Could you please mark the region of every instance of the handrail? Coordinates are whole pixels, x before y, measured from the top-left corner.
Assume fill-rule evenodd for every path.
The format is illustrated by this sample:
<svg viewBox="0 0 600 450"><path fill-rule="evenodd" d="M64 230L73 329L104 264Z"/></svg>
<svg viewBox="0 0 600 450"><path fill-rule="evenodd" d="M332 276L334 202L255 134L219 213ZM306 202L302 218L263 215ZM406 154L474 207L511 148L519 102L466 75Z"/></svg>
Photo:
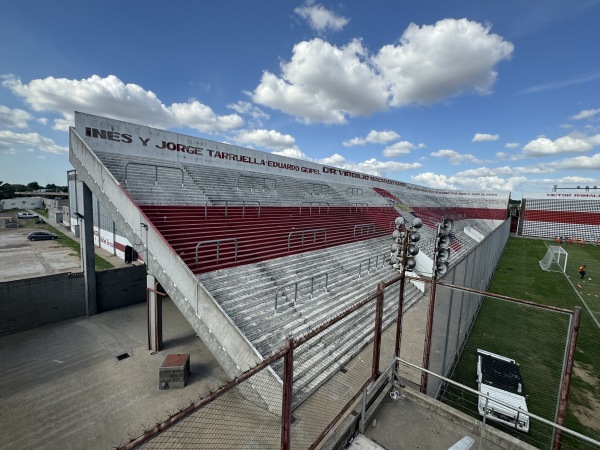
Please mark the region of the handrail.
<svg viewBox="0 0 600 450"><path fill-rule="evenodd" d="M301 202L299 212L300 216L302 213L302 205L309 205L309 215L312 215L312 205L317 205L318 207L318 212L320 216L321 212L321 206L327 206L327 214L329 214L329 211L330 203L326 202Z"/></svg>
<svg viewBox="0 0 600 450"><path fill-rule="evenodd" d="M315 194L316 190L315 187L321 188L318 190L321 191L317 194L319 195L323 195L323 188L327 188L327 193L329 193L329 189L330 189L329 185L325 184L317 183L308 183L307 186L310 187L310 191L311 189L310 195L317 195Z"/></svg>
<svg viewBox="0 0 600 450"><path fill-rule="evenodd" d="M380 212L391 211L395 208L392 207L394 206L390 204L380 205Z"/></svg>
<svg viewBox="0 0 600 450"><path fill-rule="evenodd" d="M216 200L212 201L208 199L205 204L205 219L207 219L207 215L208 211L207 208L209 203L225 202L225 218L229 217L228 216L228 212L229 199L223 200ZM242 205L242 218L245 218L245 209L246 203L254 203L258 204L258 216L260 219L261 207L261 201L252 200L254 201L247 200L249 201L243 200L245 201L241 201ZM233 202L235 201L240 202L236 200L231 200Z"/></svg>
<svg viewBox="0 0 600 450"><path fill-rule="evenodd" d="M346 191L346 195L348 195L350 192L350 196L355 196L354 193L355 192L356 192L356 196L362 196L364 192L362 188L350 187L348 187Z"/></svg>
<svg viewBox="0 0 600 450"><path fill-rule="evenodd" d="M239 176L238 174L237 186L236 190L239 190L240 186L240 178L247 178L251 179L262 180L263 182L263 191L267 190L267 185L266 181L269 180L274 182L274 189L276 192L277 188L277 180L273 178L265 177L261 177L246 175L240 174ZM253 189L251 186L250 190L253 191Z"/></svg>
<svg viewBox="0 0 600 450"><path fill-rule="evenodd" d="M314 290L314 281L315 279L324 275L325 277L325 292L327 292L328 284L328 272L322 272L324 273L317 274L310 277L305 278L295 282L290 283L281 287L276 290L275 297L275 312L277 312L277 308L278 306L277 301L280 290L281 291L287 287L294 285L294 295L293 304L295 307L297 298L298 290L298 284L299 284L310 279L311 283L310 298L312 298Z"/></svg>
<svg viewBox="0 0 600 450"><path fill-rule="evenodd" d="M352 211L353 207L356 208L356 212L358 212L358 208L360 207L362 212L363 208L367 208L368 210L368 203L352 203L350 206L350 214Z"/></svg>
<svg viewBox="0 0 600 450"><path fill-rule="evenodd" d="M320 229L316 229L304 230L293 231L288 234L288 251L290 251L291 243L291 239L292 235L297 234L301 234L302 239L301 244L302 249L304 246L304 237L306 233L312 233L313 235L313 243L316 243L316 237L317 233L322 232L324 233L324 242L327 242L327 229L321 228Z"/></svg>
<svg viewBox="0 0 600 450"><path fill-rule="evenodd" d="M363 263L367 262L368 266L366 272L370 274L371 266L371 261L373 257L368 257L367 259L363 259L359 264L359 271L358 278L362 277L361 276ZM382 268L385 267L386 255L384 254L385 255L376 255L375 257L375 261L374 266L377 271L379 258L381 256L382 258ZM388 255L387 255L388 258L390 256Z"/></svg>
<svg viewBox="0 0 600 450"><path fill-rule="evenodd" d="M130 164L144 166L155 167L155 185L158 185L158 167L169 169L178 170L181 172L181 184L184 188L184 174L183 169L179 168L180 167L163 166L155 164L132 162L130 161L125 164L125 182L127 185L128 177L128 167Z"/></svg>
<svg viewBox="0 0 600 450"><path fill-rule="evenodd" d="M202 244L217 243L217 258L216 262L218 263L220 258L220 242L233 241L235 242L235 256L234 261L237 261L238 249L238 243L237 239L233 238L225 238L221 239L211 240L206 241L202 241L198 242L195 248L195 263L197 267L199 260L198 253L199 255L199 248Z"/></svg>
<svg viewBox="0 0 600 450"><path fill-rule="evenodd" d="M372 223L368 223L366 224L359 224L354 226L354 229L353 236L356 236L357 232L357 228L361 230L360 234L362 237L363 233L364 229L368 235L370 230L372 235L373 234L374 234L376 230L376 224Z"/></svg>

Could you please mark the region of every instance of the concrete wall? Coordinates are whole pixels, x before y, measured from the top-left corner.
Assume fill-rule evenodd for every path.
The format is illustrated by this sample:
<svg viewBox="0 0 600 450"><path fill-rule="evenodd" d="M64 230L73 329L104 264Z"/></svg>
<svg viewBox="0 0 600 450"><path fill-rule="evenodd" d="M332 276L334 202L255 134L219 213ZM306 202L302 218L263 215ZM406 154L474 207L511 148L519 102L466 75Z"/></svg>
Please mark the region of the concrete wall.
<svg viewBox="0 0 600 450"><path fill-rule="evenodd" d="M14 333L82 316L86 314L84 278L82 273L66 273L0 283L0 336ZM133 266L124 268L113 269L97 272L98 311L102 312L142 302L146 300L146 277L145 266Z"/></svg>
<svg viewBox="0 0 600 450"><path fill-rule="evenodd" d="M43 199L40 197L19 197L21 198L4 199L0 200L0 204L2 205L2 209L6 210L15 209L39 209L43 208Z"/></svg>
<svg viewBox="0 0 600 450"><path fill-rule="evenodd" d="M83 274L79 273L75 274L65 273L35 278L24 279L0 283L0 335L5 335L85 315L84 281Z"/></svg>
<svg viewBox="0 0 600 450"><path fill-rule="evenodd" d="M101 271L96 273L96 284L98 303L98 311L103 312L127 306L146 301L146 267L142 265L113 269Z"/></svg>

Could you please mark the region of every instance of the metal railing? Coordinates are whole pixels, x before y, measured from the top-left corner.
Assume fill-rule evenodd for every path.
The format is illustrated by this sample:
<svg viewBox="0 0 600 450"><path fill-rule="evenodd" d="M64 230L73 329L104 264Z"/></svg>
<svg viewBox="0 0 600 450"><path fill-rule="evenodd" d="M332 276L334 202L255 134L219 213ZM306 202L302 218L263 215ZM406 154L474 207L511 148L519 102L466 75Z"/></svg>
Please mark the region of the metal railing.
<svg viewBox="0 0 600 450"><path fill-rule="evenodd" d="M350 212L352 213L354 207L356 213L357 212L358 212L360 207L360 210L362 213L363 209L367 209L368 211L368 203L352 203L350 206Z"/></svg>
<svg viewBox="0 0 600 450"><path fill-rule="evenodd" d="M240 202L239 200L231 200L225 199L227 200L216 200L212 201L208 199L205 204L205 219L207 219L208 211L208 204L211 203L214 205L214 203L220 203L225 202L225 218L229 217L228 216L228 212L229 202L234 202L238 204L241 203L242 207L242 218L245 218L245 209L247 203L252 204L258 204L258 213L257 217L261 218L260 217L261 211L261 201L247 201L245 200ZM234 206L236 205L231 205Z"/></svg>
<svg viewBox="0 0 600 450"><path fill-rule="evenodd" d="M321 212L321 207L326 205L327 209L327 214L329 214L330 203L326 202L301 202L299 209L299 213L301 216L302 212L303 205L308 205L309 209L309 215L312 215L312 209L314 204L316 209L317 206L318 208L318 213L320 216Z"/></svg>
<svg viewBox="0 0 600 450"><path fill-rule="evenodd" d="M310 195L319 195L328 194L330 189L328 185L324 184L318 184L310 183L306 186L311 189L310 190Z"/></svg>
<svg viewBox="0 0 600 450"><path fill-rule="evenodd" d="M355 196L362 196L364 191L363 190L362 188L350 187L348 187L346 191L346 195Z"/></svg>
<svg viewBox="0 0 600 450"><path fill-rule="evenodd" d="M267 190L267 181L273 181L274 185L274 191L278 190L277 189L277 180L273 178L265 177L261 177L245 175L239 175L238 177L237 184L237 188L235 189L239 190L240 188L240 179L245 178L253 180L262 180L263 187L263 191ZM250 190L253 191L253 187L251 185Z"/></svg>
<svg viewBox="0 0 600 450"><path fill-rule="evenodd" d="M375 259L374 266L375 270L379 267L379 262L380 256L382 261L381 267L382 269L385 265L386 258L389 258L389 256L383 255L377 255L374 257L370 257L359 262L359 269L358 278L360 278L361 277L363 264L366 263L367 267L366 273L370 273L371 267L371 262L374 258Z"/></svg>
<svg viewBox="0 0 600 450"><path fill-rule="evenodd" d="M155 185L158 185L158 167L166 169L177 170L181 172L181 186L184 187L184 174L182 169L177 167L164 166L153 164L146 163L130 162L125 163L125 182L127 185L128 179L128 166L133 165L153 167L155 168Z"/></svg>
<svg viewBox="0 0 600 450"><path fill-rule="evenodd" d="M360 236L364 235L363 234L363 230L367 235L370 234L375 234L376 228L376 224L372 223L368 223L370 224L359 224L354 226L353 232L353 236L357 236L357 230L360 230Z"/></svg>
<svg viewBox="0 0 600 450"><path fill-rule="evenodd" d="M314 283L315 279L325 276L325 287L324 292L327 293L328 283L328 272L322 272L324 273L317 274L286 285L277 289L275 293L275 312L277 312L278 306L278 301L279 293L284 289L291 286L294 286L294 297L292 303L295 307L296 303L298 294L298 286L299 284L310 280L311 284L309 297L312 298L314 290Z"/></svg>
<svg viewBox="0 0 600 450"><path fill-rule="evenodd" d="M288 234L288 251L290 251L291 245L291 240L292 236L297 234L301 235L301 247L304 248L304 239L306 234L313 234L313 244L316 243L316 237L318 233L324 233L324 243L328 242L327 241L327 230L323 228L319 229L303 230L293 231Z"/></svg>
<svg viewBox="0 0 600 450"><path fill-rule="evenodd" d="M222 239L212 240L198 242L195 248L195 263L197 267L199 260L199 248L202 244L206 244L217 243L217 251L216 253L217 257L216 262L218 263L220 259L220 246L221 242L226 242L231 241L235 242L235 250L234 261L237 261L238 251L238 243L237 239L233 238L226 238Z"/></svg>

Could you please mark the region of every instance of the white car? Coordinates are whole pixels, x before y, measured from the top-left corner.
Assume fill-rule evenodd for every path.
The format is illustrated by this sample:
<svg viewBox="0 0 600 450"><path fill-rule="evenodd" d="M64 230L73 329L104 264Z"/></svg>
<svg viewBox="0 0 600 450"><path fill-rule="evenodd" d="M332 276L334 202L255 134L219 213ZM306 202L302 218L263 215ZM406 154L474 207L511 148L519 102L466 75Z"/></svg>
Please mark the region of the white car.
<svg viewBox="0 0 600 450"><path fill-rule="evenodd" d="M487 418L524 432L529 432L529 419L523 382L518 365L515 360L493 353L484 350L478 349L477 375L478 389L480 393L503 402L503 405L480 395L478 401L478 413Z"/></svg>
<svg viewBox="0 0 600 450"><path fill-rule="evenodd" d="M28 212L20 212L16 214L19 219L38 218L39 218L39 215L37 214L32 213Z"/></svg>

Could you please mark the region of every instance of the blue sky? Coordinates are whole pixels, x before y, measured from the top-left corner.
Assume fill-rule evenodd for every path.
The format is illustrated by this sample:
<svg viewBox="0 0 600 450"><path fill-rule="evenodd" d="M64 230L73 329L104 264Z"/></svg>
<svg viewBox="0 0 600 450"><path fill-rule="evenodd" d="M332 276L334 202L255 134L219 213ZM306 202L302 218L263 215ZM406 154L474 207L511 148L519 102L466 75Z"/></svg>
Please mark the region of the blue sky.
<svg viewBox="0 0 600 450"><path fill-rule="evenodd" d="M525 192L550 192L553 187L600 186L600 0L408 1L387 0L355 1L243 1L195 2L123 1L50 2L25 0L0 3L0 181L14 183L66 184L68 161L68 130L76 110L336 166L436 188L511 191L513 199Z"/></svg>

